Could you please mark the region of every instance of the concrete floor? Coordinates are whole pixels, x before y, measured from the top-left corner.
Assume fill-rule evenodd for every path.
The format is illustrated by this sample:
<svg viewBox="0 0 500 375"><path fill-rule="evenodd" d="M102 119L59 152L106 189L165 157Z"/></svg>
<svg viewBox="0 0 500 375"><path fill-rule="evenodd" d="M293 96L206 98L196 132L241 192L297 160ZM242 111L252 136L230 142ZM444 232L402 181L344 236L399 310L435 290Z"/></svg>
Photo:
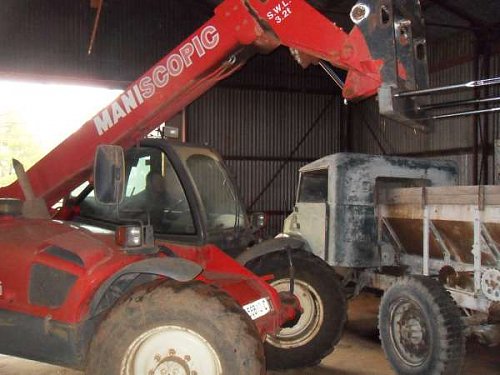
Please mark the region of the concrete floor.
<svg viewBox="0 0 500 375"><path fill-rule="evenodd" d="M342 339L333 353L324 359L320 365L313 368L280 372L269 372L267 375L384 375L393 373L385 358L379 342L376 321L378 305L378 299L370 295L363 295L351 301L349 312L349 323ZM500 348L488 348L473 342L468 343L464 374L500 375ZM82 373L57 367L11 357L0 356L0 375L82 375Z"/></svg>

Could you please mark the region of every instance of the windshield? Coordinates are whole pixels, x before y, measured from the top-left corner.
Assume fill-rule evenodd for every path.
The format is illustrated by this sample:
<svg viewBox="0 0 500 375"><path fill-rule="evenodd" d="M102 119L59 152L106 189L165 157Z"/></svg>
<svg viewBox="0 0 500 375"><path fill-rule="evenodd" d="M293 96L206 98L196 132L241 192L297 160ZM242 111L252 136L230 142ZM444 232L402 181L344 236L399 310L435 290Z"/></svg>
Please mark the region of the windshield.
<svg viewBox="0 0 500 375"><path fill-rule="evenodd" d="M183 187L170 161L161 150L147 147L129 149L125 154L126 164L126 183L124 200L118 207L100 204L90 194L81 205L81 216L86 218L97 219L113 222L140 222L152 224L155 232L161 234L184 235L192 235L196 234L192 213Z"/></svg>
<svg viewBox="0 0 500 375"><path fill-rule="evenodd" d="M207 218L208 230L212 231L237 227L244 227L246 216L233 184L223 163L212 154L203 149L206 153L198 153L192 149L186 148L178 153L183 160L194 182L206 211Z"/></svg>
<svg viewBox="0 0 500 375"><path fill-rule="evenodd" d="M126 179L125 198L118 208L97 203L90 194L81 205L81 217L112 222L128 220L138 220L151 223L156 233L182 235L191 235L196 234L192 212L183 187L170 161L162 151L153 148L143 147L130 149L126 153ZM175 149L193 183L204 209L208 231L215 232L220 230L247 227L246 214L232 181L224 165L210 149L176 144Z"/></svg>

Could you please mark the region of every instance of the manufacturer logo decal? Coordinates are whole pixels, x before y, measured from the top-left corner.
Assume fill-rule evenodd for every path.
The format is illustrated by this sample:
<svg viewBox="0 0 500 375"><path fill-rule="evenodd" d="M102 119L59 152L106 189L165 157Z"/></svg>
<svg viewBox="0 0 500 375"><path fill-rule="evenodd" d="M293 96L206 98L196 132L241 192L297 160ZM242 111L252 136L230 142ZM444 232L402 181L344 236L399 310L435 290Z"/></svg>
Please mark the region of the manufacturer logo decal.
<svg viewBox="0 0 500 375"><path fill-rule="evenodd" d="M216 48L220 40L220 36L218 31L215 26L208 25L201 30L200 33L194 36L177 50L165 57L140 79L129 89L93 119L98 134L102 135L107 131L148 99L154 96L157 90L168 85L170 80L180 75L193 64L193 57L203 58L207 51Z"/></svg>

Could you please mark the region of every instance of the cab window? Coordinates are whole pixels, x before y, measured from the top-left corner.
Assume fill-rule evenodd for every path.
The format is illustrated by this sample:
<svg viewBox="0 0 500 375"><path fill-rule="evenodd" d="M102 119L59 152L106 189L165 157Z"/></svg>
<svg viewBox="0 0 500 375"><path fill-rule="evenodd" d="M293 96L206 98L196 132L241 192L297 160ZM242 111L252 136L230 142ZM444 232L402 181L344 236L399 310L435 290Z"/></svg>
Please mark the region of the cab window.
<svg viewBox="0 0 500 375"><path fill-rule="evenodd" d="M298 202L315 203L320 203L327 202L328 196L328 169L319 170L307 172L301 174L300 184L298 198Z"/></svg>
<svg viewBox="0 0 500 375"><path fill-rule="evenodd" d="M87 197L82 205L81 215L85 217L120 223L127 223L138 221L145 224L149 223L153 225L155 233L175 235L191 235L196 234L192 213L184 190L178 177L171 163L164 153L157 149L145 148L134 148L127 151L125 155L126 165L126 178L125 197L118 207L114 206L110 207L99 203L92 197Z"/></svg>
<svg viewBox="0 0 500 375"><path fill-rule="evenodd" d="M245 226L245 212L225 168L220 161L208 156L199 154L195 154L188 157L186 164L198 190L205 209L208 231L216 231L241 227Z"/></svg>

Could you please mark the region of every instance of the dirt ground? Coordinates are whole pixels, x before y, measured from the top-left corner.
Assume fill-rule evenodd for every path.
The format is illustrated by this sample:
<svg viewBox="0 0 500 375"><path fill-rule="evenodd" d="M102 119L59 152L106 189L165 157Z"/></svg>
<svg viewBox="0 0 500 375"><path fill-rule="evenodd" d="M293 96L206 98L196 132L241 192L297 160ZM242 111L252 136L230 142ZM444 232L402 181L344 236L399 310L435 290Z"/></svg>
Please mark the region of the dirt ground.
<svg viewBox="0 0 500 375"><path fill-rule="evenodd" d="M333 353L324 359L320 365L313 368L280 372L269 372L267 375L384 375L393 373L386 359L379 343L376 321L379 298L368 295L363 295L351 301L349 311L349 321L347 329L341 341ZM463 374L500 375L500 347L488 348L473 342L468 342L467 355ZM0 356L0 375L81 375L83 373L11 357Z"/></svg>

